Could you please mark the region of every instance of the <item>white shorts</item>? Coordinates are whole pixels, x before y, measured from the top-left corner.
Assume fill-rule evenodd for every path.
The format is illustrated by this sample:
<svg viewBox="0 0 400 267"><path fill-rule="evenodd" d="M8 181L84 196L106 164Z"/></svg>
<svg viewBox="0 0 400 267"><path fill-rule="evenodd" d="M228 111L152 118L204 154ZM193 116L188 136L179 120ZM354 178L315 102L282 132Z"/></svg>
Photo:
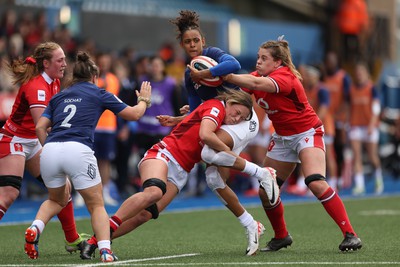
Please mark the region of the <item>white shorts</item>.
<svg viewBox="0 0 400 267"><path fill-rule="evenodd" d="M168 169L167 180L172 183L178 188L179 192L181 191L188 181L189 173L184 170L172 155L166 148L162 148L155 144L149 149L141 160L138 164L138 168L144 160L151 159L157 159L161 160L166 163Z"/></svg>
<svg viewBox="0 0 400 267"><path fill-rule="evenodd" d="M253 114L252 118L248 121L243 121L238 124L232 125L221 125L221 129L225 130L232 138L234 143L232 150L235 154L239 155L242 151L248 144L250 141L256 137L259 130L259 121L257 115L253 108Z"/></svg>
<svg viewBox="0 0 400 267"><path fill-rule="evenodd" d="M101 183L101 179L98 168L96 159L94 155L94 151L87 146L77 142L51 142L44 145L40 158L40 164L41 174L46 187L51 188L57 188L66 184L67 174L76 190L80 190L89 188Z"/></svg>
<svg viewBox="0 0 400 267"><path fill-rule="evenodd" d="M368 134L368 127L364 126L352 126L350 129L349 135L349 139L352 140L357 140L359 141L373 143L377 143L379 140L379 132L378 128L375 128L371 134Z"/></svg>
<svg viewBox="0 0 400 267"><path fill-rule="evenodd" d="M34 156L41 150L42 146L37 138L33 139L22 138L17 136L11 136L1 133L0 134L0 158L9 155L9 154L14 155L19 155L23 156L28 160Z"/></svg>
<svg viewBox="0 0 400 267"><path fill-rule="evenodd" d="M250 139L249 145L259 146L263 147L267 147L269 143L271 136L271 132L270 134L269 128L271 127L271 122L268 117L269 116L265 116L264 120L261 123L263 129L269 129L267 130L263 132L262 131L258 131L257 135L253 138Z"/></svg>
<svg viewBox="0 0 400 267"><path fill-rule="evenodd" d="M312 147L316 147L320 148L325 151L325 146L323 138L324 132L323 126L322 126L315 129L313 128L305 132L298 134L290 136L281 136L275 133L272 136L267 152L267 156L271 158L279 161L288 162L293 162L300 163L299 156L300 151L306 148Z"/></svg>

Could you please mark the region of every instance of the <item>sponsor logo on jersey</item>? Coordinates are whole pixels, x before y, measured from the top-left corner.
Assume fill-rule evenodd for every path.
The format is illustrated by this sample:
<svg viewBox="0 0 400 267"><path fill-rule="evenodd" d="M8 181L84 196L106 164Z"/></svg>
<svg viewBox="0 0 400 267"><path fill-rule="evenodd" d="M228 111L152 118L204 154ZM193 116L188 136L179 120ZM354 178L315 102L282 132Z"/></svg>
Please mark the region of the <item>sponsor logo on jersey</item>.
<svg viewBox="0 0 400 267"><path fill-rule="evenodd" d="M45 101L46 99L46 94L44 90L39 90L37 91L38 95L38 101Z"/></svg>
<svg viewBox="0 0 400 267"><path fill-rule="evenodd" d="M210 114L215 116L216 118L220 112L220 110L218 108L214 107L213 107L210 113Z"/></svg>

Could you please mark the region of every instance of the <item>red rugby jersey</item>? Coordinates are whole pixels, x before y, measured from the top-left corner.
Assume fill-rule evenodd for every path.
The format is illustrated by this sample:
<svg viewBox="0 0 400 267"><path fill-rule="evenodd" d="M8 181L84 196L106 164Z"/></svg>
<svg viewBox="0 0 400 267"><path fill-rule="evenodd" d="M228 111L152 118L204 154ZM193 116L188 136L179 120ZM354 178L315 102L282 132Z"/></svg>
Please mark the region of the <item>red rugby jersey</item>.
<svg viewBox="0 0 400 267"><path fill-rule="evenodd" d="M224 105L222 101L216 99L212 99L204 102L192 112L174 128L170 134L162 139L168 150L174 157L184 170L185 169L188 173L194 166L194 164L201 161L201 152L204 145L201 141L199 135L200 124L202 120L206 118L215 121L218 130L222 124L226 114Z"/></svg>
<svg viewBox="0 0 400 267"><path fill-rule="evenodd" d="M243 89L254 94L257 103L264 109L272 123L277 134L284 136L289 136L301 133L313 128L320 127L322 123L308 101L303 87L299 79L292 73L288 67L281 67L274 71L270 75L266 76L275 84L276 90L275 94L261 91ZM259 77L259 75L256 71L251 73L253 75Z"/></svg>
<svg viewBox="0 0 400 267"><path fill-rule="evenodd" d="M35 125L31 114L30 109L38 107L45 108L52 97L54 95L59 91L60 85L60 80L57 79L53 81L44 73L33 78L29 81L21 86L20 88L13 106L11 115L7 120L4 126L5 130L14 135L19 137L32 139L37 138L35 130Z"/></svg>

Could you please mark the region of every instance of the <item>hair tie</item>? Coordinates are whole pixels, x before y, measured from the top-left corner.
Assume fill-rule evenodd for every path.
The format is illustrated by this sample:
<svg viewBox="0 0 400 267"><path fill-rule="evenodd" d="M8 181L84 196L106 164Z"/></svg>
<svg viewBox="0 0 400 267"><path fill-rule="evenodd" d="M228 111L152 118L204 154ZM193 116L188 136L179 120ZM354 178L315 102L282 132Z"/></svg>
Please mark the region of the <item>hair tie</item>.
<svg viewBox="0 0 400 267"><path fill-rule="evenodd" d="M32 65L36 64L36 59L32 57L31 58L30 56L26 58L24 62L28 64L32 64Z"/></svg>

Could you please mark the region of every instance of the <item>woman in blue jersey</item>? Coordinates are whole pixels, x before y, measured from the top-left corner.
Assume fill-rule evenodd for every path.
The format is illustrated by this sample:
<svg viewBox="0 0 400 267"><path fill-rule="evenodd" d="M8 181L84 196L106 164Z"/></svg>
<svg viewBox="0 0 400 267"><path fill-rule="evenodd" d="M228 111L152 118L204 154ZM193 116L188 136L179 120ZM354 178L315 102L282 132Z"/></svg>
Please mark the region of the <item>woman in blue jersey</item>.
<svg viewBox="0 0 400 267"><path fill-rule="evenodd" d="M26 231L26 245L32 254L38 255L38 245L39 237L48 221L66 205L71 188L66 185L66 174L70 178L76 190L81 194L92 217L92 225L94 232L100 241L98 244L102 262L108 262L118 260L110 248L110 241L109 218L104 206L101 179L93 149L94 131L100 115L107 109L126 120L138 120L144 113L146 109L151 103L151 86L149 82L142 82L140 92L136 92L138 99L138 104L132 107L127 105L114 95L96 86L99 70L86 52L78 52L76 61L73 71L73 77L69 87L53 97L36 126L36 133L42 145L44 145L40 160L40 166L43 179L49 193L49 197L41 206L32 224ZM51 127L51 132L47 135L48 128Z"/></svg>

